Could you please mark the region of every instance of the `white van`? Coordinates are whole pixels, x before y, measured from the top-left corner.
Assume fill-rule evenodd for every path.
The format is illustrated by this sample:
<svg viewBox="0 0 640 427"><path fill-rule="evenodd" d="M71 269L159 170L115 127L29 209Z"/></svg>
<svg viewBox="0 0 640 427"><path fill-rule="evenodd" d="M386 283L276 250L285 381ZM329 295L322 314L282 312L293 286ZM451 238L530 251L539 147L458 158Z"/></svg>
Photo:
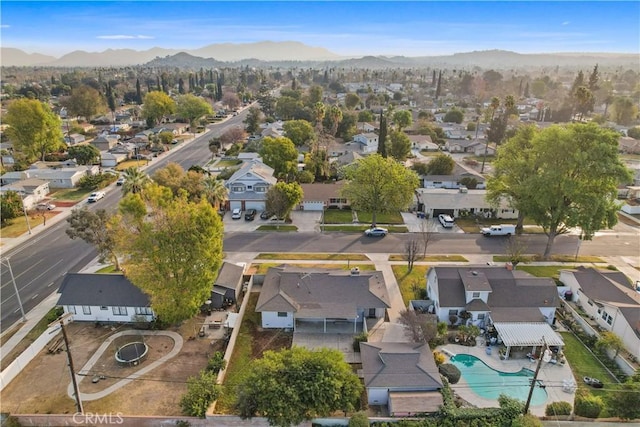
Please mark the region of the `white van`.
<svg viewBox="0 0 640 427"><path fill-rule="evenodd" d="M441 225L445 228L452 228L454 225L454 219L449 215L444 214L440 214L439 216L438 214L438 219Z"/></svg>

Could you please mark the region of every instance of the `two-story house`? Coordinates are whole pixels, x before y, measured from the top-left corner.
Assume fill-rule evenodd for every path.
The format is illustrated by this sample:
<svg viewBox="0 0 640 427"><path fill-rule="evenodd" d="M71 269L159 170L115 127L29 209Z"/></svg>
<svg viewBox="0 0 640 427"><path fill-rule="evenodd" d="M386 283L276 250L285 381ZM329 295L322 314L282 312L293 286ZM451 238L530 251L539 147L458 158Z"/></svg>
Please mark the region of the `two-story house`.
<svg viewBox="0 0 640 427"><path fill-rule="evenodd" d="M361 151L365 153L372 153L378 151L378 144L379 138L377 134L373 133L361 133L353 136L353 141L361 145Z"/></svg>
<svg viewBox="0 0 640 427"><path fill-rule="evenodd" d="M228 199L226 209L231 210L238 208L242 210L253 209L260 211L265 210L266 198L266 194L269 188L278 181L273 175L274 169L268 166L256 159L244 163L229 179L225 185L228 190Z"/></svg>

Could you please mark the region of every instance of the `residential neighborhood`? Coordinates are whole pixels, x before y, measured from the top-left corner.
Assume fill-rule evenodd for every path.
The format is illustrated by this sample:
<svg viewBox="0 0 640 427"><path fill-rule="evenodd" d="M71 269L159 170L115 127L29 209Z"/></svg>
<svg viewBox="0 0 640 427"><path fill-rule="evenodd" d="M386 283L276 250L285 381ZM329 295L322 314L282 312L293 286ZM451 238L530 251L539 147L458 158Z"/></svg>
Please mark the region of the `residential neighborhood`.
<svg viewBox="0 0 640 427"><path fill-rule="evenodd" d="M110 67L2 66L0 199L2 203L1 268L2 275L0 413L16 425L71 425L79 414L116 414L122 425L395 425L542 425L583 420L623 422L639 420L640 377L640 122L638 96L640 71L624 57L552 66L518 65L509 55L488 51L459 63L455 56L432 63L373 56L349 59L261 60L257 56L228 61L181 53L157 55L146 63Z"/></svg>

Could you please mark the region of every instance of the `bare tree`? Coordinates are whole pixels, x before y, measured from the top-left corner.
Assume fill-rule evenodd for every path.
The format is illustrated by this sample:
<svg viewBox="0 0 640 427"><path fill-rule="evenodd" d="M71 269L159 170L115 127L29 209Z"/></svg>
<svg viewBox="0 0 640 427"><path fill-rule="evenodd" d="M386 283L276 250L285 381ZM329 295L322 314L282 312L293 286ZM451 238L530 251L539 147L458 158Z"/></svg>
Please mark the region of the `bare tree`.
<svg viewBox="0 0 640 427"><path fill-rule="evenodd" d="M401 325L405 326L405 334L414 342L428 342L437 336L437 318L434 314L420 313L410 310L403 310L400 314L398 321Z"/></svg>
<svg viewBox="0 0 640 427"><path fill-rule="evenodd" d="M518 264L524 260L524 255L527 248L526 244L521 236L513 235L515 236L508 236L505 245L505 253L509 259L509 261L513 266L514 270Z"/></svg>
<svg viewBox="0 0 640 427"><path fill-rule="evenodd" d="M408 272L411 272L420 250L420 243L416 238L412 238L405 243L405 257L407 261Z"/></svg>
<svg viewBox="0 0 640 427"><path fill-rule="evenodd" d="M435 231L432 223L428 220L420 221L420 227L419 236L421 241L422 247L422 257L425 259L428 246L432 241L435 236Z"/></svg>

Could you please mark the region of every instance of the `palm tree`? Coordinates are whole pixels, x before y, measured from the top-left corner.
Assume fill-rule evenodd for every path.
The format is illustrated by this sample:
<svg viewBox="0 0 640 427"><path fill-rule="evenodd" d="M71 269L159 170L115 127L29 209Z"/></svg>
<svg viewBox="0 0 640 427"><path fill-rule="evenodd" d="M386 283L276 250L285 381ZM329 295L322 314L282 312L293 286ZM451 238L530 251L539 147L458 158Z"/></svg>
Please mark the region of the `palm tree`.
<svg viewBox="0 0 640 427"><path fill-rule="evenodd" d="M135 167L130 167L125 170L123 174L124 180L122 187L123 194L126 195L130 193L136 194L141 193L148 184L150 180L149 176L139 169Z"/></svg>
<svg viewBox="0 0 640 427"><path fill-rule="evenodd" d="M341 108L336 105L332 105L329 110L329 114L332 120L332 124L331 135L335 136L337 132L337 130L343 118L343 114Z"/></svg>
<svg viewBox="0 0 640 427"><path fill-rule="evenodd" d="M213 176L208 176L203 180L204 188L204 196L209 202L214 207L219 210L221 206L225 204L228 199L228 190L224 185L223 181L217 179Z"/></svg>
<svg viewBox="0 0 640 427"><path fill-rule="evenodd" d="M500 100L497 96L493 96L490 102L490 107L492 111L490 122L490 124L493 120L495 116L495 114L500 105Z"/></svg>

